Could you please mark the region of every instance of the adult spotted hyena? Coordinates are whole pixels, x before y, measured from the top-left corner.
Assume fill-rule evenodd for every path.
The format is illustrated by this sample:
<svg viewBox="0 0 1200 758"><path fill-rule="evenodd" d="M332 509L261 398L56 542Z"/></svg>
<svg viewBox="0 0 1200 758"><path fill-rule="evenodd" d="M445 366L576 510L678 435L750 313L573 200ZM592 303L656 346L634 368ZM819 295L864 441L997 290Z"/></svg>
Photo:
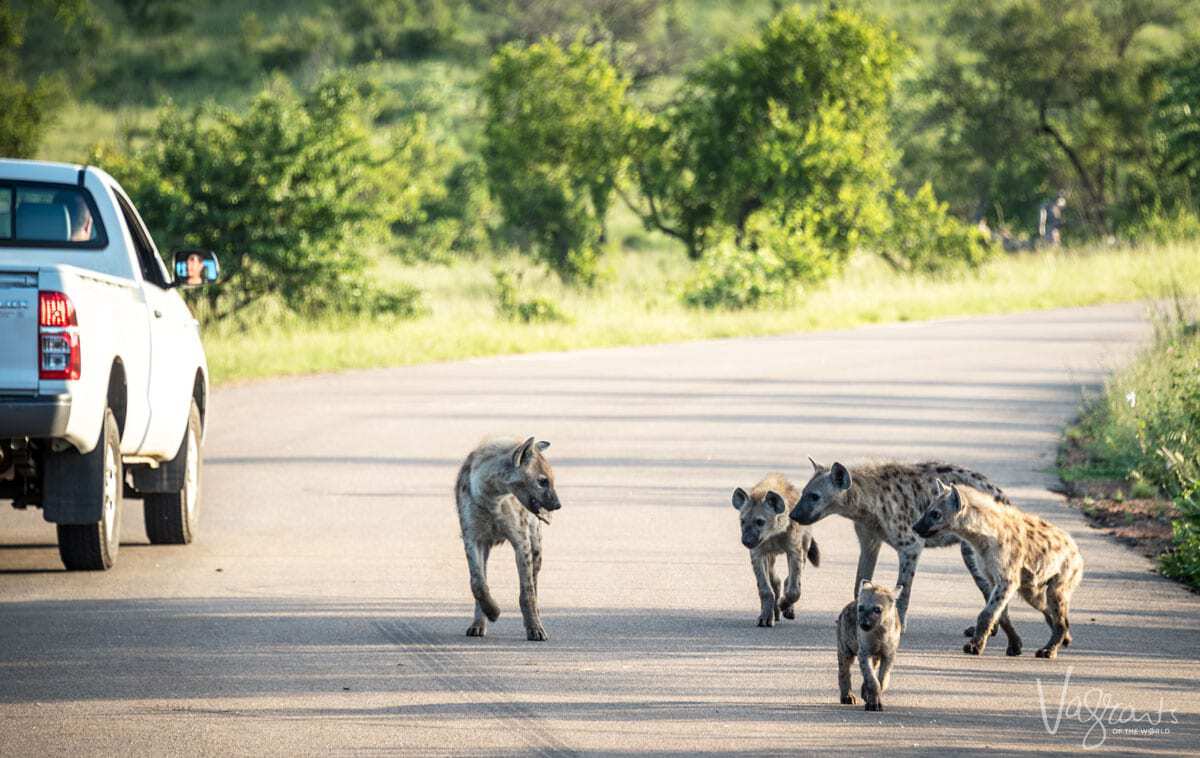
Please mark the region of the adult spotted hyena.
<svg viewBox="0 0 1200 758"><path fill-rule="evenodd" d="M1002 502L1009 502L1004 493L981 474L960 467L938 462L911 464L889 463L848 468L838 462L827 468L810 459L814 473L789 517L801 524L810 525L830 515L841 515L852 520L861 548L854 588L855 593L863 581L873 578L881 542L897 550L899 561L898 584L904 586L896 605L900 620L904 626L917 563L924 548L948 546L959 542L958 538L948 532L925 539L911 528L936 492L936 482L940 479L973 486ZM960 546L964 562L985 598L991 594L991 584L980 569L973 548L963 541ZM1021 641L1004 612L998 621L1008 637L1008 654L1020 655Z"/></svg>
<svg viewBox="0 0 1200 758"><path fill-rule="evenodd" d="M485 441L467 456L458 473L455 491L462 536L470 573L470 586L476 601L474 621L465 633L469 636L485 636L488 622L498 619L501 610L492 597L487 582L487 563L491 548L507 540L513 546L520 584L520 605L528 640L540 642L549 638L540 620L537 602L537 580L542 561L541 523L550 524L550 513L561 507L555 488L552 468L542 453L550 444L530 437L523 442L512 440Z"/></svg>
<svg viewBox="0 0 1200 758"><path fill-rule="evenodd" d="M937 493L913 530L927 538L950 532L973 546L993 590L974 627L972 639L964 645L964 653L982 654L999 613L1004 614L1013 596L1019 592L1028 603L1043 614L1053 634L1047 644L1036 652L1038 657L1055 658L1060 646L1069 646L1071 641L1068 615L1070 598L1082 579L1083 559L1074 540L1067 532L1010 504L998 502L991 494L963 485L945 485L939 480Z"/></svg>
<svg viewBox="0 0 1200 758"><path fill-rule="evenodd" d="M846 605L839 615L837 623L838 670L840 701L844 704L855 704L855 699L851 692L851 666L857 656L863 677L861 692L867 711L882 711L881 695L888 688L901 637L901 627L896 607L896 595L903 590L898 586L895 591L868 581L864 581L855 600Z"/></svg>
<svg viewBox="0 0 1200 758"><path fill-rule="evenodd" d="M799 490L781 474L770 474L747 492L739 487L732 494L732 505L740 514L742 544L750 550L751 563L757 582L761 603L758 627L772 627L782 617L794 619L794 604L800 599L802 575L805 557L818 567L820 560L819 548L809 529L790 520L786 513L797 501ZM788 566L788 574L781 593L780 579L773 570L778 555L785 555Z"/></svg>

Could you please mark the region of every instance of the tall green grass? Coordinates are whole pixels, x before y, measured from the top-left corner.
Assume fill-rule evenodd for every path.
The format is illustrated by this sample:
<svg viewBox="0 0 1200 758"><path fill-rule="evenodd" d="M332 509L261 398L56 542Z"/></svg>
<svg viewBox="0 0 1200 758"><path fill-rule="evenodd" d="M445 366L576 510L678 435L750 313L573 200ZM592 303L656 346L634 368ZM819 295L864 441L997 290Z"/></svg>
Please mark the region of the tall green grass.
<svg viewBox="0 0 1200 758"><path fill-rule="evenodd" d="M405 266L389 261L378 262L374 272L378 283L403 282L422 288L429 314L415 320L355 320L339 318L310 322L291 319L244 333L231 325L209 330L205 339L213 375L218 383L264 377L453 360L491 355L629 345L853 327L859 325L1163 298L1183 283L1200 286L1200 244L1177 244L1153 247L1100 249L1006 256L967 276L907 276L894 273L872 257L857 258L842 276L817 289L801 293L790 306L737 312L699 311L682 306L676 286L686 278L690 264L674 249L625 250L609 254L610 281L593 292L566 288L547 276L532 282L539 296L550 298L569 318L568 322L520 324L496 315L493 267L521 265L517 259L469 261L450 266Z"/></svg>

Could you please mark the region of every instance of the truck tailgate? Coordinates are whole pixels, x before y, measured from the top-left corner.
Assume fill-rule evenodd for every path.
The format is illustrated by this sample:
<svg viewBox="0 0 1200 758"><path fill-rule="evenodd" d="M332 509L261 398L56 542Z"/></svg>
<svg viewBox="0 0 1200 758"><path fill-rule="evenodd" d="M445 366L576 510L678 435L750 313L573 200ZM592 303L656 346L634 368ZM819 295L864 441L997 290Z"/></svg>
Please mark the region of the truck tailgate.
<svg viewBox="0 0 1200 758"><path fill-rule="evenodd" d="M38 276L36 272L0 271L0 393L35 393L38 388Z"/></svg>

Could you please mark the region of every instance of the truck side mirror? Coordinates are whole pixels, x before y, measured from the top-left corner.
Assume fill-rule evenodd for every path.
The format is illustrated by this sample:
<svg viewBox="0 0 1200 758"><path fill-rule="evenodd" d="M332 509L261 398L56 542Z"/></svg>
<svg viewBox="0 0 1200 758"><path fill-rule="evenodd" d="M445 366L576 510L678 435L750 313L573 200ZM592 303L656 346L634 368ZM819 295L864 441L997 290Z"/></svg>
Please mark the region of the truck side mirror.
<svg viewBox="0 0 1200 758"><path fill-rule="evenodd" d="M219 277L219 265L217 257L214 252L199 250L181 250L173 253L174 263L174 287L195 287L215 283Z"/></svg>

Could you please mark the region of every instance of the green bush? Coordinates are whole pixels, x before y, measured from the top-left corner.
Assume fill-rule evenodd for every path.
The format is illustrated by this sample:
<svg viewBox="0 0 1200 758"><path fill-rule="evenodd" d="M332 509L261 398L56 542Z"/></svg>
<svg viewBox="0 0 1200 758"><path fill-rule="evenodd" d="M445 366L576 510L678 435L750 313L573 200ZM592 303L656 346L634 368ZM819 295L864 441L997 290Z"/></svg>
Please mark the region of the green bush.
<svg viewBox="0 0 1200 758"><path fill-rule="evenodd" d="M569 320L563 312L548 298L533 296L522 296L519 292L523 277L520 273L516 275L504 270L498 269L493 272L496 288L496 310L498 315L506 320L523 323L565 322Z"/></svg>
<svg viewBox="0 0 1200 758"><path fill-rule="evenodd" d="M187 0L118 0L118 4L133 27L139 31L145 33L178 31L194 23L194 15Z"/></svg>
<svg viewBox="0 0 1200 758"><path fill-rule="evenodd" d="M273 22L271 31L267 32L262 21L253 11L243 16L241 24L241 43L243 54L257 62L259 67L267 71L291 71L307 63L316 67L327 65L342 59L350 53L351 41L342 31L332 9L323 9L317 16L284 16Z"/></svg>
<svg viewBox="0 0 1200 758"><path fill-rule="evenodd" d="M1141 216L1124 230L1124 237L1132 241L1162 244L1200 239L1200 214L1180 204L1168 210L1159 203L1143 210Z"/></svg>
<svg viewBox="0 0 1200 758"><path fill-rule="evenodd" d="M948 205L936 199L931 184L925 183L913 196L897 189L892 198L892 221L888 233L876 243L881 257L898 270L913 272L930 272L963 267L976 268L993 256L998 249L981 230L958 220L948 213Z"/></svg>
<svg viewBox="0 0 1200 758"><path fill-rule="evenodd" d="M509 225L524 234L535 254L565 280L591 285L598 275L599 245L605 235L603 226L621 166L627 154L632 115L624 99L628 82L610 65L603 45L588 46L577 41L565 49L548 40L526 47L515 43L506 46L493 56L482 84L486 111L483 152L489 187Z"/></svg>
<svg viewBox="0 0 1200 758"><path fill-rule="evenodd" d="M461 0L347 0L341 10L344 27L354 37L354 54L360 61L381 58L405 58L426 55L442 47L453 38L458 29L464 4Z"/></svg>
<svg viewBox="0 0 1200 758"><path fill-rule="evenodd" d="M892 184L891 169L895 155L888 138L888 109L901 50L893 34L854 11L828 8L814 14L792 5L773 18L759 36L739 43L690 74L666 111L645 117L637 134L634 164L644 202L638 211L645 223L681 240L695 259L730 230L742 238L750 217L765 209L782 215L804 208L816 223L809 231L820 237L823 247L847 257L861 239L881 233L887 222L886 192Z"/></svg>
<svg viewBox="0 0 1200 758"><path fill-rule="evenodd" d="M206 300L203 312L213 319L226 318L258 302L273 299L296 311L360 310L369 290L363 283L364 244L387 240L389 223L415 200L402 196L411 179L395 144L379 145L368 128L371 107L358 82L334 76L302 96L280 79L254 99L243 114L211 105L192 111L167 109L145 147L128 156L103 150L91 159L107 167L126 186L165 251L179 246L212 249L220 256L225 284L201 290L197 296Z"/></svg>

